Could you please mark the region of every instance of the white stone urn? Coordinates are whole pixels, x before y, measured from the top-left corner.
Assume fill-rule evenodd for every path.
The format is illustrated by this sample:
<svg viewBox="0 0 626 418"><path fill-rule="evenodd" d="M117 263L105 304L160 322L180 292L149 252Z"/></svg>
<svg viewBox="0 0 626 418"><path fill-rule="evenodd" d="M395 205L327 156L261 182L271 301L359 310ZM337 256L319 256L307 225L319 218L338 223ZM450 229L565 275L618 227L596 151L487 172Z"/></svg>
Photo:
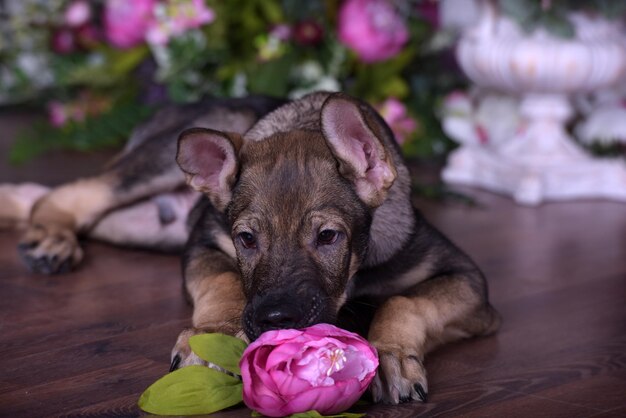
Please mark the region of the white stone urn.
<svg viewBox="0 0 626 418"><path fill-rule="evenodd" d="M520 97L519 113L522 121L517 132L509 137L483 143L468 143L464 140L458 149L452 152L442 175L446 182L473 185L512 195L518 203L536 205L543 201L579 198L608 198L626 201L626 162L622 159L603 159L593 158L580 148L568 134L564 125L575 115L570 101L572 95L609 87L623 79L626 73L626 51L621 23L580 13L570 15L576 31L574 39L558 39L540 28L529 35L508 17L500 15L493 1L483 0L479 22L464 32L458 45L457 56L460 65L470 79L480 87L502 91Z"/></svg>

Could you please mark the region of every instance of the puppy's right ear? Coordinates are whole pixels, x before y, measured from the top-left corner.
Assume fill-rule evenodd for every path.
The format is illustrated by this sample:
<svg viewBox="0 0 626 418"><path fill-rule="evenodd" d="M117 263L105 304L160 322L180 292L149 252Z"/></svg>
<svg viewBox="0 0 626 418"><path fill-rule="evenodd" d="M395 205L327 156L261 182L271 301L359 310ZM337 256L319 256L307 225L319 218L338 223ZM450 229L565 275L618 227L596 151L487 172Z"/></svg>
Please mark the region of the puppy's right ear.
<svg viewBox="0 0 626 418"><path fill-rule="evenodd" d="M232 188L236 180L239 167L237 153L243 141L240 135L231 133L225 133L203 128L193 128L183 131L179 137L176 159L179 166L185 174L187 184L195 190L206 194L217 209L223 211L231 200L232 194Z"/></svg>

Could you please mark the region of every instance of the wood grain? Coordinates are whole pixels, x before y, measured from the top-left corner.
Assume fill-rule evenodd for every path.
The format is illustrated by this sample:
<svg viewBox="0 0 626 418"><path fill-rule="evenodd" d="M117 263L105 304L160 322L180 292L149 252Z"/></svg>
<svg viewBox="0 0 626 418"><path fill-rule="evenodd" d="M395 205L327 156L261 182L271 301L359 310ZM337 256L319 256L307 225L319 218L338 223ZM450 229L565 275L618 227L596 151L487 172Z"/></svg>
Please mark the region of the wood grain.
<svg viewBox="0 0 626 418"><path fill-rule="evenodd" d="M507 198L474 190L460 189L477 200L477 206L415 199L427 217L477 260L489 279L493 304L502 312L505 321L499 335L446 346L426 358L430 387L430 403L394 406L374 405L354 408L374 417L490 417L626 417L626 205L604 201L546 204L537 208L518 207ZM117 248L93 242L85 243L87 257L79 272L52 278L28 274L14 251L18 235L16 231L0 231L0 417L130 417L142 415L135 403L143 389L167 371L171 346L181 328L188 325L191 312L181 294L179 257ZM85 156L59 153L18 167L0 164L0 181L42 181L54 184L95 171L112 153ZM0 112L0 126L6 135L0 141L0 150L7 150L8 140L31 116ZM211 417L250 417L249 411L240 407ZM434 172L414 165L415 175L431 179Z"/></svg>

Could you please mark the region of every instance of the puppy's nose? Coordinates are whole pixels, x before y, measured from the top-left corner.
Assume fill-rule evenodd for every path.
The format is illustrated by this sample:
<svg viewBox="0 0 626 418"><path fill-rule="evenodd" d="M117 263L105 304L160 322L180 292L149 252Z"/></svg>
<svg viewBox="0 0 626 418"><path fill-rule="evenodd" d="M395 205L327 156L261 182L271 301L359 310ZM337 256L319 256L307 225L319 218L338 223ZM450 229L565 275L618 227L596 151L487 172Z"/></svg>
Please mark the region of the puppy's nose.
<svg viewBox="0 0 626 418"><path fill-rule="evenodd" d="M300 312L295 308L288 306L274 306L256 311L256 324L259 330L263 332L270 330L281 329L294 328L301 318Z"/></svg>

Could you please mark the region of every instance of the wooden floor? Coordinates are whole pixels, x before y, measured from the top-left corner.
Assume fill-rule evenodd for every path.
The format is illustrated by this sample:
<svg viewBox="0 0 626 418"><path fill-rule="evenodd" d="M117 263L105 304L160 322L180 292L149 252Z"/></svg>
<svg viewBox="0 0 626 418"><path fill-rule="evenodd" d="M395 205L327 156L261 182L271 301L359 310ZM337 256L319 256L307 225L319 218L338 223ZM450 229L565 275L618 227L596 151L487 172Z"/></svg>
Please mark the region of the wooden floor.
<svg viewBox="0 0 626 418"><path fill-rule="evenodd" d="M447 346L427 357L430 391L428 404L365 407L371 417L626 417L626 205L602 201L549 204L536 208L521 208L505 198L483 192L469 191L479 204L473 208L460 203L418 202L429 219L476 259L490 280L492 302L505 318L501 332L495 336ZM86 260L78 272L53 278L28 274L14 251L18 233L0 230L0 417L107 416L131 417L142 414L135 405L142 390L168 370L169 352L180 329L188 325L191 311L181 296L179 262L176 256L120 249L92 242L86 243ZM58 183L75 175L94 172L107 155L82 156L60 153L15 169L0 162L0 182L29 180ZM20 119L0 113L0 152L4 151ZM249 410L238 409L213 416L250 417Z"/></svg>

